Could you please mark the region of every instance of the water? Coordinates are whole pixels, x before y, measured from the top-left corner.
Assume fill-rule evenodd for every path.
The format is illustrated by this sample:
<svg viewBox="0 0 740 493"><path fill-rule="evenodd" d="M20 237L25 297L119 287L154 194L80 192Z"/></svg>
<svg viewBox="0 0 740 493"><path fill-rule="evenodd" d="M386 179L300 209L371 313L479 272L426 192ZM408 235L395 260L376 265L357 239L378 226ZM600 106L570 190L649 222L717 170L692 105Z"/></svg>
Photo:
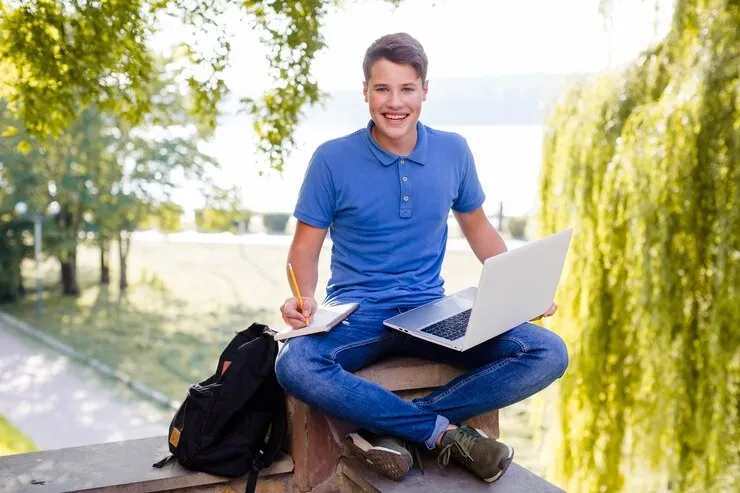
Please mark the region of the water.
<svg viewBox="0 0 740 493"><path fill-rule="evenodd" d="M316 147L327 140L351 133L361 126L313 125L303 125L296 134L297 149L289 158L283 173L270 172L258 177L260 167L254 154L251 127L247 121L232 120L226 125L219 127L213 142L204 149L217 157L224 168L227 183L238 184L244 191L244 206L257 212L291 212L308 162ZM440 126L429 125L442 130L457 132L466 138L476 160L476 165L487 199L484 206L489 216L497 212L499 200L503 202L505 215L525 214L533 209L537 193L537 183L541 160L542 125L512 125Z"/></svg>

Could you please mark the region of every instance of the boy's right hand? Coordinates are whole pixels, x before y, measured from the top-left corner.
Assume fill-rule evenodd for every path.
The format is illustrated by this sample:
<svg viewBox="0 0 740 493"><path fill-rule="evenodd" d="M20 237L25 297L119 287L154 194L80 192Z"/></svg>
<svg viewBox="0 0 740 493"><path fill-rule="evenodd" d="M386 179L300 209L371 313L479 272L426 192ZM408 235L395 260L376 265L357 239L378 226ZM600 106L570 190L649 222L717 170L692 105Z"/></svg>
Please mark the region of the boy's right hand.
<svg viewBox="0 0 740 493"><path fill-rule="evenodd" d="M315 299L308 297L302 297L303 305L303 312L300 311L298 300L295 296L287 299L280 309L282 317L286 324L295 329L304 327L310 324L317 309L317 303Z"/></svg>

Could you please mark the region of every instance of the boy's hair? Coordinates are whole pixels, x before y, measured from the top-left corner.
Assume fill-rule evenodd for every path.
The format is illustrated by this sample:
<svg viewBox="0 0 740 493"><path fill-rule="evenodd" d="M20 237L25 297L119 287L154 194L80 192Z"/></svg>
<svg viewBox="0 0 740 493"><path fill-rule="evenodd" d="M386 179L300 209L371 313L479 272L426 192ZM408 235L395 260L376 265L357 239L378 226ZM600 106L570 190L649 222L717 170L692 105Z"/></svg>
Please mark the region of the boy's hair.
<svg viewBox="0 0 740 493"><path fill-rule="evenodd" d="M363 63L363 69L365 81L369 81L371 68L375 62L382 59L386 59L394 63L409 65L415 69L422 82L426 81L428 62L427 56L422 45L414 38L408 34L404 33L396 33L384 36L374 41L367 50L365 56Z"/></svg>

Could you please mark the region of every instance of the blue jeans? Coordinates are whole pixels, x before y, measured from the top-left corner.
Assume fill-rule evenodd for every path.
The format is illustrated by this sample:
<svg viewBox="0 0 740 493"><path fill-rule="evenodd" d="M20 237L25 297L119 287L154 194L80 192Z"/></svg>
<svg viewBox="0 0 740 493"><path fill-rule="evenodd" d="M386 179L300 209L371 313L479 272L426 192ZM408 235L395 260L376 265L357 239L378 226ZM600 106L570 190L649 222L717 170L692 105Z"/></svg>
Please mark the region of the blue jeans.
<svg viewBox="0 0 740 493"><path fill-rule="evenodd" d="M448 349L384 327L382 321L401 311L361 308L345 322L327 333L289 339L281 349L276 362L277 379L288 393L325 414L374 433L399 437L417 443L424 443L430 450L450 423L457 424L471 417L496 409L501 409L535 394L563 375L568 363L567 349L561 338L553 332L533 324L525 323L495 338L463 352ZM409 402L373 383L354 375L356 371L376 361L395 356L415 356L469 370L427 396Z"/></svg>

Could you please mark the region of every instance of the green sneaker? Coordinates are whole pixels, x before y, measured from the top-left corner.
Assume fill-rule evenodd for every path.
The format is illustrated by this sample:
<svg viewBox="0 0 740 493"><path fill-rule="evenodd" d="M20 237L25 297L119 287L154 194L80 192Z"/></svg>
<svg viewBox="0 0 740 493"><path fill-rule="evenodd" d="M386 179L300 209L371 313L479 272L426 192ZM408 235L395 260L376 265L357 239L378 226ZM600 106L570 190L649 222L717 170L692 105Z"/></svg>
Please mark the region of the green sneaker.
<svg viewBox="0 0 740 493"><path fill-rule="evenodd" d="M438 457L438 463L443 469L449 464L450 458L463 466L478 477L489 483L498 480L506 471L513 459L514 451L512 447L487 437L483 432L463 425L459 428L447 431L443 434L441 442L441 450Z"/></svg>
<svg viewBox="0 0 740 493"><path fill-rule="evenodd" d="M395 481L400 481L409 471L413 465L413 458L411 454L404 445L402 440L394 437L382 437L377 440L375 444L370 443L357 433L351 433L346 437L349 445L353 452L357 455L371 468L381 474Z"/></svg>

